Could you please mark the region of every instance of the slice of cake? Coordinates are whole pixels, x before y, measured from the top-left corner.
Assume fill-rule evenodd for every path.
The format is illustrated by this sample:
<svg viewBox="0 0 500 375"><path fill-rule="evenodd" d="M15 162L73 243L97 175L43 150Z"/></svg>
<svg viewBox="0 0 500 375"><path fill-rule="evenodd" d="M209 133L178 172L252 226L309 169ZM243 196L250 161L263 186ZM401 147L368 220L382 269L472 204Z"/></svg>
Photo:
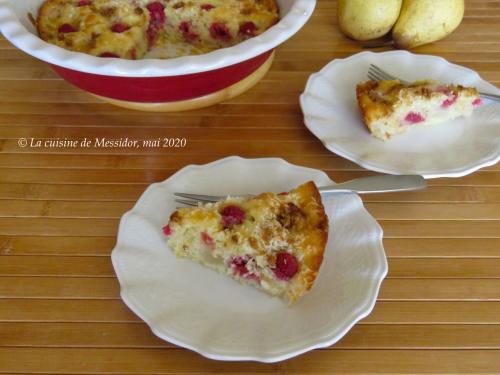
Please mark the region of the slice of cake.
<svg viewBox="0 0 500 375"><path fill-rule="evenodd" d="M357 85L356 93L359 106L361 110L364 122L374 137L387 141L393 135L405 132L416 125L432 124L444 122L462 116L471 116L475 106L481 105L481 101L478 91L474 88L468 88L458 85L444 85L432 80L418 81L410 85L406 85L397 80L388 81L370 81Z"/></svg>
<svg viewBox="0 0 500 375"><path fill-rule="evenodd" d="M231 197L226 200L193 208L182 208L173 213L167 226L162 229L167 237L167 244L178 257L191 259L203 265L228 276L242 283L252 285L273 296L279 296L292 303L298 299L312 287L321 265L328 235L328 222L318 189L313 182L309 182L289 192L279 194L267 193L251 198Z"/></svg>

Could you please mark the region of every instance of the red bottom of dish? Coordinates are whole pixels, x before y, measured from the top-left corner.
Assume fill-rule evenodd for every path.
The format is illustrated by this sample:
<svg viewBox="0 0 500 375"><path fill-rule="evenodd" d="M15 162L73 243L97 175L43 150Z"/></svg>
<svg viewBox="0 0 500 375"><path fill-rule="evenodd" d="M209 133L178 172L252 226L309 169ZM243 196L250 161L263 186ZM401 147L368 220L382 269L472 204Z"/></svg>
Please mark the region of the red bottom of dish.
<svg viewBox="0 0 500 375"><path fill-rule="evenodd" d="M163 77L122 77L99 75L81 72L53 65L53 69L64 79L74 85L90 93L103 97L123 101L146 103L173 102L193 99L205 96L225 89L243 80L257 70L269 60L273 51L268 52L246 61L233 65L215 70L186 75Z"/></svg>
<svg viewBox="0 0 500 375"><path fill-rule="evenodd" d="M98 98L113 105L129 109L136 110L154 112L176 112L197 109L211 106L230 99L239 95L250 89L260 81L266 74L272 65L274 58L273 52L266 61L254 72L240 81L228 87L210 94L195 98L184 100L152 103L125 101L93 95Z"/></svg>

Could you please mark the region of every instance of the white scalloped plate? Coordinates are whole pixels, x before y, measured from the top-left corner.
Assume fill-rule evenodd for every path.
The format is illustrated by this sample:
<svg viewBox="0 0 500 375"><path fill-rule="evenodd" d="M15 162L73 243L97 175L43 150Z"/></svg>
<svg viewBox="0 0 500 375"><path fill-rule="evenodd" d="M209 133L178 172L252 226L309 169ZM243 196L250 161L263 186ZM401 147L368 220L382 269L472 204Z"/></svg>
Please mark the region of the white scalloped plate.
<svg viewBox="0 0 500 375"><path fill-rule="evenodd" d="M153 332L162 339L195 351L209 358L221 360L251 360L269 362L284 360L313 349L330 346L342 337L358 321L369 314L374 306L381 283L387 272L387 264L382 243L382 229L365 209L360 198L355 194L337 195L324 201L330 221L329 239L323 263L313 289L291 308L279 299L270 297L249 286L243 286L228 278L188 260L177 259L166 245L161 229L177 206L172 195L175 191L212 194L238 194L288 190L308 180L313 180L320 186L334 183L321 171L292 165L281 159L246 159L231 157L201 166L187 166L164 182L151 185L142 196L133 209L124 215L120 223L117 244L112 254L112 261L121 286L121 296L125 303L150 326Z"/></svg>
<svg viewBox="0 0 500 375"><path fill-rule="evenodd" d="M28 11L36 16L43 0L0 0L0 32L14 45L25 52L37 58L55 65L78 71L109 76L140 77L156 77L181 75L197 73L218 69L239 63L260 55L273 49L287 40L301 29L311 16L315 8L316 0L277 0L280 10L282 20L262 34L230 48L221 49L203 55L187 56L165 60L156 59L130 60L110 58L104 59L80 53L72 52L47 43L40 39L28 18Z"/></svg>
<svg viewBox="0 0 500 375"><path fill-rule="evenodd" d="M500 90L484 80L474 71L461 66L452 64L440 57L414 54L404 51L392 51L380 53L363 52L345 59L335 59L318 73L312 75L301 98L301 106L304 114L306 127L331 151L368 169L388 174L420 174L427 178L448 177L460 177L496 163L500 160L500 105L487 101L469 118L462 118L442 124L430 126L417 127L407 133L393 137L390 141L383 142L371 136L362 122L356 99L355 89L357 83L367 80L368 66L373 63L385 70L410 81L421 79L430 78L446 83L453 83L476 87L481 91L499 95Z"/></svg>

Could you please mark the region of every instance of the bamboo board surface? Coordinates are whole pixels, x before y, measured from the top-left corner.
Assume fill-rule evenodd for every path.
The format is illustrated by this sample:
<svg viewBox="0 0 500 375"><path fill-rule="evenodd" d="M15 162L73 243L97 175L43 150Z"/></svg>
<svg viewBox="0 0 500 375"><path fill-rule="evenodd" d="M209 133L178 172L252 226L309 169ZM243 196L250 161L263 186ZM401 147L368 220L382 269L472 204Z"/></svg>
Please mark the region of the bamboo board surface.
<svg viewBox="0 0 500 375"><path fill-rule="evenodd" d="M339 34L336 24L336 1L321 0L309 25L278 49L271 71L251 91L223 104L190 112L162 114L134 112L114 107L70 86L56 76L47 65L24 54L0 37L0 374L132 374L270 373L275 374L385 373L500 373L500 163L463 178L430 180L427 191L363 197L367 208L382 225L390 270L373 313L357 325L336 345L276 364L215 362L156 338L121 301L109 254L114 245L119 217L129 210L148 184L163 180L187 164L209 162L232 154L247 157L281 157L293 163L325 170L336 182L373 174L327 151L303 125L298 99L309 75L333 59L345 57L360 51L359 47ZM500 0L466 0L466 17L458 30L445 40L414 50L419 53L434 54L473 69L495 85L500 87ZM73 149L19 148L19 138L79 138L143 138L186 137L188 146L179 149L143 148L133 149L79 148Z"/></svg>

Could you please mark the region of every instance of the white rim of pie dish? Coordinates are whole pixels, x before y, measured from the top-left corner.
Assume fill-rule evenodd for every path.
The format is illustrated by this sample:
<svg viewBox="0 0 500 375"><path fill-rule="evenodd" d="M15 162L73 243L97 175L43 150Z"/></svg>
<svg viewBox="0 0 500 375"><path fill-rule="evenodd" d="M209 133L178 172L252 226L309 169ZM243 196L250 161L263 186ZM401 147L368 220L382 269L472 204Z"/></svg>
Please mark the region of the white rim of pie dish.
<svg viewBox="0 0 500 375"><path fill-rule="evenodd" d="M316 81L323 79L327 71L331 70L337 65L368 56L381 55L404 55L408 59L424 59L432 60L440 64L444 64L454 69L459 70L471 76L480 81L489 88L489 92L493 94L500 95L500 89L482 78L475 70L456 64L450 62L444 58L439 56L418 54L403 50L376 52L368 51L364 51L342 59L335 59L322 68L320 71L311 75L308 80L304 91L300 97L300 103L302 111L304 115L304 122L307 128L315 135L314 117L308 115L306 109L307 108L306 101L313 91L312 87L316 84ZM324 138L318 137L318 138L328 150L357 164L366 169L381 173L390 174L394 174L417 173L414 171L399 170L372 162L363 155L357 155L345 149L339 144L333 143ZM495 153L489 155L480 160L468 163L469 164L446 171L429 173L423 172L419 172L425 179L442 178L459 178L470 174L480 169L494 165L500 161L500 144ZM360 81L364 79L367 77L360 77Z"/></svg>
<svg viewBox="0 0 500 375"><path fill-rule="evenodd" d="M46 42L27 30L21 22L11 5L13 0L0 0L0 31L4 36L8 40L19 49L39 59L51 64L73 70L93 74L122 77L159 77L183 75L206 72L234 65L251 59L271 50L289 39L303 27L312 15L316 5L316 0L295 0L289 12L278 23L262 34L231 47L217 50L206 54L186 56L170 59L153 59L131 60L112 58L100 58L85 54L69 51Z"/></svg>
<svg viewBox="0 0 500 375"><path fill-rule="evenodd" d="M376 274L371 278L369 290L365 295L365 299L355 311L343 321L339 328L332 330L323 336L296 343L294 350L285 349L269 355L252 353L245 355L228 355L206 350L202 345L189 344L156 329L153 324L154 320L148 317L148 313L138 304L134 302L134 298L125 282L124 273L120 266L119 254L120 248L124 245L120 244L120 235L125 229L129 217L136 215L135 211L147 198L150 192L159 185L164 184L171 179L179 177L192 171L198 169L217 166L233 162L259 162L282 163L295 169L320 172L328 179L330 178L322 171L292 164L281 158L265 158L249 159L236 156L232 156L206 164L199 165L195 164L184 167L164 181L150 185L141 196L133 208L122 216L119 226L116 245L111 254L112 263L120 285L120 296L124 303L142 320L147 323L153 333L160 338L180 347L191 350L209 359L224 361L253 361L265 363L273 363L283 361L300 355L315 349L326 348L336 343L351 330L353 326L371 313L376 303L382 283L388 273L388 265L383 244L383 230L379 224L364 207L362 200L358 195L353 195L359 202L372 226L373 235L371 236L376 250Z"/></svg>

